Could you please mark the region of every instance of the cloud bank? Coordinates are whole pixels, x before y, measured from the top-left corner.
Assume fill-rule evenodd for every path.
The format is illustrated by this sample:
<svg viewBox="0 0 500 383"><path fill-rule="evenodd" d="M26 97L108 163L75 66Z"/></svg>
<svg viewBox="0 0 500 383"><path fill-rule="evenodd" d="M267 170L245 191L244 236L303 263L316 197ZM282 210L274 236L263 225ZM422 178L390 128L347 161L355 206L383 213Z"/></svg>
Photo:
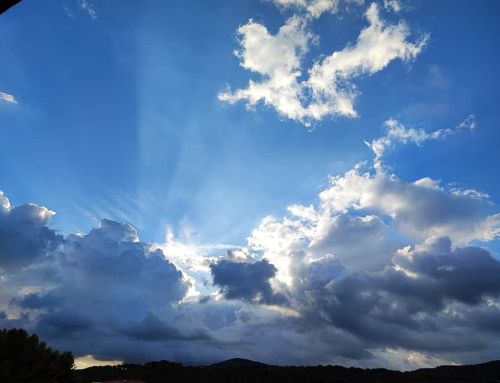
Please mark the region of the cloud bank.
<svg viewBox="0 0 500 383"><path fill-rule="evenodd" d="M315 205L290 205L286 217L265 216L241 248L228 250L225 256L214 255L225 246L202 246L176 241L170 232L164 244L142 243L136 230L130 225L106 220L86 234L59 235L51 226L52 210L33 204L11 206L7 197L0 193L0 327L27 327L56 347L70 350L85 358L133 361L168 359L192 363L207 363L235 356L251 358L271 363L341 363L350 365L412 368L446 362L477 362L498 356L500 303L500 261L485 246L500 236L500 214L487 195L475 190L450 187L430 178L407 181L390 172L383 161L384 150L399 143L418 143L471 129L476 125L471 117L455 127L428 132L409 128L391 118L386 135L371 142L374 155L372 164L359 164L344 174L331 177L329 185L320 192Z"/></svg>

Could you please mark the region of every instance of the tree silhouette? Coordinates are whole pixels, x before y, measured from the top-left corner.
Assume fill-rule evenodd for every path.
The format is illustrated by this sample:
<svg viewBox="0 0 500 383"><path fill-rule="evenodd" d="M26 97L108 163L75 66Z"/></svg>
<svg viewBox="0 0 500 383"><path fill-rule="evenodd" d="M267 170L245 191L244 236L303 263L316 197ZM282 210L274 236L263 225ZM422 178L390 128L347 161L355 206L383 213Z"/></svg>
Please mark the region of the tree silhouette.
<svg viewBox="0 0 500 383"><path fill-rule="evenodd" d="M0 382L5 383L67 383L72 381L72 371L74 358L71 352L65 352L61 353L50 348L44 342L40 342L36 335L29 335L25 330L19 329L13 329L7 330L5 329L0 331Z"/></svg>

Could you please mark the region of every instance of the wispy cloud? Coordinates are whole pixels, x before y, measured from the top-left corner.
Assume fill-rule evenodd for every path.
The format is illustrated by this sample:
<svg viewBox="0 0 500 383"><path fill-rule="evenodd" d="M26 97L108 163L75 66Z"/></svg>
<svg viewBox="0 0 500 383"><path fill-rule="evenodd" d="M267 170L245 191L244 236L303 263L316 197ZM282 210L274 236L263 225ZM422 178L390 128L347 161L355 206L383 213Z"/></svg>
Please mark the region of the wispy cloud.
<svg viewBox="0 0 500 383"><path fill-rule="evenodd" d="M80 8L87 12L90 17L95 20L98 16L96 11L95 10L93 5L90 1L86 0L80 0L79 2Z"/></svg>
<svg viewBox="0 0 500 383"><path fill-rule="evenodd" d="M355 101L360 92L352 80L362 75L371 75L382 70L393 60L410 61L420 54L428 39L428 34L413 42L407 41L410 33L405 23L389 24L382 20L376 3L372 3L364 14L369 25L362 29L355 44L349 44L343 49L332 53L323 58L318 58L308 70L308 78L303 78L303 61L311 45L318 42L318 37L311 31L311 6L323 4L323 9L335 10L337 2L328 1L322 2L290 1L278 1L282 5L304 6L307 11L307 15L297 14L288 19L275 36L270 34L265 26L252 20L238 29L241 49L234 52L240 60L240 64L243 68L263 76L261 81L250 80L247 87L234 90L229 89L219 93L219 100L232 104L244 100L249 108L255 107L260 102L274 108L283 117L298 121L307 126L328 116L338 116L355 117L357 113L354 107Z"/></svg>
<svg viewBox="0 0 500 383"><path fill-rule="evenodd" d="M328 12L335 14L339 11L340 0L272 0L278 7L285 8L292 8L298 11L305 11L311 18L316 18L320 17L323 13ZM360 5L365 1L363 0L345 0L344 2L348 4L352 4L352 3Z"/></svg>
<svg viewBox="0 0 500 383"><path fill-rule="evenodd" d="M66 15L71 18L74 18L75 16L74 12L68 7L67 6L63 6L63 10Z"/></svg>
<svg viewBox="0 0 500 383"><path fill-rule="evenodd" d="M381 161L383 156L387 149L391 147L396 143L406 144L413 143L420 146L424 141L442 139L461 130L473 130L476 126L475 115L469 115L467 118L457 125L451 128L446 128L428 132L422 129L408 128L396 119L392 118L385 121L385 125L387 129L387 133L383 136L373 140L370 142L365 141L366 145L371 148L375 155L374 164L376 169L382 166Z"/></svg>
<svg viewBox="0 0 500 383"><path fill-rule="evenodd" d="M335 14L339 12L342 4L346 10L352 6L360 6L364 4L364 0L272 0L279 8L291 8L297 11L305 12L308 17L313 18L319 18L322 14L327 13Z"/></svg>
<svg viewBox="0 0 500 383"><path fill-rule="evenodd" d="M12 104L17 104L18 102L14 96L10 94L2 92L0 92L0 101L1 101Z"/></svg>
<svg viewBox="0 0 500 383"><path fill-rule="evenodd" d="M384 8L389 11L394 11L392 12L398 13L402 10L402 6L400 2L397 0L384 0Z"/></svg>

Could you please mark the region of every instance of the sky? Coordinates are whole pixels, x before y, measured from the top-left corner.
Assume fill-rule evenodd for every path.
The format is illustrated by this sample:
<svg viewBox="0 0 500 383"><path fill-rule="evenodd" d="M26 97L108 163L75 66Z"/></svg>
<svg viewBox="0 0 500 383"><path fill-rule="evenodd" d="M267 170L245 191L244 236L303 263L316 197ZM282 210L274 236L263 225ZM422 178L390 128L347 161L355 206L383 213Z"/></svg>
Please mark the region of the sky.
<svg viewBox="0 0 500 383"><path fill-rule="evenodd" d="M189 364L210 363L237 356L275 364L323 364L410 369L448 363L474 363L498 358L500 334L500 226L499 127L500 3L495 1L347 0L156 1L24 0L0 18L0 327L25 327L58 349L74 351L78 366L108 362L168 359Z"/></svg>

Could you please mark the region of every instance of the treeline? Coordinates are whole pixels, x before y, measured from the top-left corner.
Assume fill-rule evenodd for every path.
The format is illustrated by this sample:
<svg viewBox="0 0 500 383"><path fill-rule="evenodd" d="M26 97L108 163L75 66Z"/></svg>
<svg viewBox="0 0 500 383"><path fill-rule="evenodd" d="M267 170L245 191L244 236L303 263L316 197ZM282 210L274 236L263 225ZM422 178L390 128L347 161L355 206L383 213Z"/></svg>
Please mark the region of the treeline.
<svg viewBox="0 0 500 383"><path fill-rule="evenodd" d="M194 367L183 367L182 365L165 361L143 364L128 364L120 366L94 367L85 370L75 371L77 381L82 383L116 381L141 381L149 383L193 382L214 383L224 383L228 382L243 383L274 383L278 382L297 383L390 383L410 382L435 383L455 382L470 383L474 382L489 383L500 382L500 362L494 362L473 366L449 366L432 369L419 370L411 372L401 372L382 369L370 369L348 368L337 366L325 366L303 367L292 366L286 367L259 365L237 366L221 364L220 366Z"/></svg>
<svg viewBox="0 0 500 383"><path fill-rule="evenodd" d="M44 342L40 342L36 335L29 335L25 330L19 329L4 330L0 330L0 383L68 383L74 381L74 375L72 370L74 363L74 358L71 352L65 352L61 353L50 348Z"/></svg>
<svg viewBox="0 0 500 383"><path fill-rule="evenodd" d="M59 352L50 348L35 335L30 335L22 329L13 329L9 330L0 330L0 383L81 383L123 381L137 381L149 383L187 383L192 382L215 383L248 383L274 383L278 382L297 383L378 383L423 382L428 383L461 382L500 383L500 360L477 365L465 366L443 366L432 369L425 369L409 372L401 372L382 369L371 369L349 368L337 366L324 366L304 367L292 366L284 367L267 365L242 359L233 359L215 365L202 367L188 367L174 362L160 361L143 364L125 364L117 366L92 367L82 370L74 370L74 359L71 352Z"/></svg>

